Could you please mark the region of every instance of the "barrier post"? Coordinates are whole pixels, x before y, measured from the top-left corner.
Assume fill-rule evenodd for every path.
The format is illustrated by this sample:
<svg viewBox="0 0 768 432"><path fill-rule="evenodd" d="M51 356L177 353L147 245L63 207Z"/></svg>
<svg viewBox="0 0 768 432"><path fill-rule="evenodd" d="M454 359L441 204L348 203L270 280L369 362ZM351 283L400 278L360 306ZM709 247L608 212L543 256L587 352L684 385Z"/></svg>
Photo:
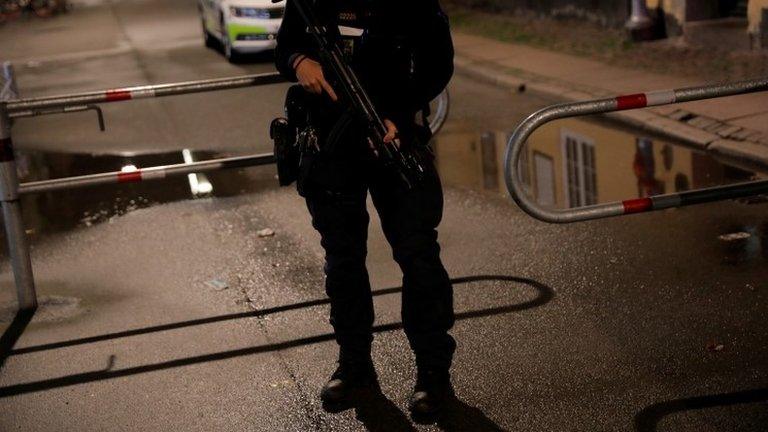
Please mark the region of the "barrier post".
<svg viewBox="0 0 768 432"><path fill-rule="evenodd" d="M6 61L1 64L0 81L0 101L14 100L19 98L18 88L15 79L14 69L11 62Z"/></svg>
<svg viewBox="0 0 768 432"><path fill-rule="evenodd" d="M19 183L11 137L11 126L6 104L8 102L0 100L0 202L2 206L3 218L7 240L10 260L14 275L18 301L18 310L23 311L34 311L37 307L37 301L32 270L29 245L22 218L19 190Z"/></svg>

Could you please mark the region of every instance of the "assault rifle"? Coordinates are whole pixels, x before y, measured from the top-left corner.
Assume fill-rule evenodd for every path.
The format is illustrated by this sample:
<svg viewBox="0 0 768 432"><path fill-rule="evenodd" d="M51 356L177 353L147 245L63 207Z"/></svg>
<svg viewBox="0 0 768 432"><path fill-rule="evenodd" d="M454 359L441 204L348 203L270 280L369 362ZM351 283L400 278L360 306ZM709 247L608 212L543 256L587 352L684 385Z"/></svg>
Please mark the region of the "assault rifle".
<svg viewBox="0 0 768 432"><path fill-rule="evenodd" d="M392 169L409 190L423 178L424 168L415 155L411 152L407 153L401 150L399 139L385 144L384 140L387 130L385 123L375 108L369 96L363 87L354 71L345 60L344 55L335 38L330 34L327 25L323 25L318 18L308 0L286 0L292 2L306 24L309 32L317 45L320 58L320 62L325 70L331 72L341 90L343 96L368 128L367 135L368 143L379 160L387 167ZM283 0L272 0L274 4Z"/></svg>

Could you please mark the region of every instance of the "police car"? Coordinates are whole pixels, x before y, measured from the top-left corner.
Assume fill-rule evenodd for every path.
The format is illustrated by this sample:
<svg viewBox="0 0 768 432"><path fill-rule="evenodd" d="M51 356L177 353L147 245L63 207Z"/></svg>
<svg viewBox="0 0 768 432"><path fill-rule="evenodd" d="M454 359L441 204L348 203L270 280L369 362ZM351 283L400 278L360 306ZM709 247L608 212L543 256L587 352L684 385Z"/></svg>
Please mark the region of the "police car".
<svg viewBox="0 0 768 432"><path fill-rule="evenodd" d="M207 47L221 46L226 57L230 61L236 61L241 54L254 53L274 49L276 45L276 38L284 13L284 4L275 4L270 0L199 0L198 7L201 17L204 40Z"/></svg>

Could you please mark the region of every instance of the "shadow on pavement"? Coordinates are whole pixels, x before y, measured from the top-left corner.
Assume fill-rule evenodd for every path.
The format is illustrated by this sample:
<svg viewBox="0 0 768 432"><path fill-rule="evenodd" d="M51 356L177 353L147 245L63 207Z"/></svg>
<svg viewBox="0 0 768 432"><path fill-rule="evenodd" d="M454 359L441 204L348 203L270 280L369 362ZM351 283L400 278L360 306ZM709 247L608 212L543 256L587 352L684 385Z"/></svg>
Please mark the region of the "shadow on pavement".
<svg viewBox="0 0 768 432"><path fill-rule="evenodd" d="M12 350L14 346L31 320L34 315L34 311L18 311L9 326L0 338L0 371L8 357L13 354Z"/></svg>
<svg viewBox="0 0 768 432"><path fill-rule="evenodd" d="M634 427L636 432L655 432L659 423L667 416L680 412L686 411L753 403L768 402L768 388L758 389L687 398L683 398L674 400L661 402L648 406L635 415L634 422Z"/></svg>
<svg viewBox="0 0 768 432"><path fill-rule="evenodd" d="M476 432L504 432L505 430L488 417L478 408L470 405L456 397L446 406L443 413L437 420L437 425L440 430L447 432L471 431Z"/></svg>
<svg viewBox="0 0 768 432"><path fill-rule="evenodd" d="M282 342L208 354L115 370L98 370L28 383L12 385L0 388L0 398L128 376L251 355L282 350L335 340L333 333L329 333ZM280 312L327 304L327 298L290 305L244 313L226 315L151 327L18 349L11 351L10 355L17 355L132 336L211 323L244 318L257 317ZM452 279L453 284L461 284L483 281L502 281L523 284L533 288L539 293L534 299L521 303L471 311L456 313L456 320L464 320L516 312L541 306L551 301L554 297L554 292L550 287L531 279L502 275L480 275ZM378 333L403 329L401 322L375 326L373 330ZM374 295L378 296L400 292L402 287L374 291Z"/></svg>
<svg viewBox="0 0 768 432"><path fill-rule="evenodd" d="M343 409L328 411L333 412L338 412L348 409L354 409L356 419L361 422L367 432L413 432L417 430L407 415L393 402L385 396L377 385L377 388L362 392L355 397L354 402ZM459 432L463 431L482 432L506 432L502 428L486 416L480 409L471 406L454 396L447 402L440 416L432 420L417 422L421 424L434 424L440 430L446 432Z"/></svg>
<svg viewBox="0 0 768 432"><path fill-rule="evenodd" d="M413 432L417 430L407 415L393 402L382 393L377 385L376 388L360 392L348 406L335 410L326 410L327 412L336 413L349 409L354 409L356 419L361 422L367 432ZM469 405L455 396L447 402L441 414L436 419L416 422L420 424L435 424L439 430L446 432L460 432L464 431L481 432L504 432L506 431L490 419L479 409Z"/></svg>
<svg viewBox="0 0 768 432"><path fill-rule="evenodd" d="M416 431L406 414L382 393L380 388L362 395L352 407L355 411L356 419L361 422L368 432L414 432Z"/></svg>

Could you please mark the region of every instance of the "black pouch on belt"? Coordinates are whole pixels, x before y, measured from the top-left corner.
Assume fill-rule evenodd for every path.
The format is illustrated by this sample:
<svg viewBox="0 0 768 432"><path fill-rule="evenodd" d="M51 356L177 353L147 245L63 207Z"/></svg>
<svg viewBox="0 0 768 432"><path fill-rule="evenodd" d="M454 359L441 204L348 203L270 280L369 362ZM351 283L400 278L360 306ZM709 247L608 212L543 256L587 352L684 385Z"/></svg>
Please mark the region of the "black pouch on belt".
<svg viewBox="0 0 768 432"><path fill-rule="evenodd" d="M277 165L278 179L280 186L288 186L298 179L298 168L300 155L296 143L296 129L291 126L287 118L277 118L272 121L270 128L270 136L274 143L274 153Z"/></svg>
<svg viewBox="0 0 768 432"><path fill-rule="evenodd" d="M299 175L302 149L298 141L299 133L307 127L309 107L309 101L306 93L301 86L296 85L289 88L286 96L285 107L286 117L273 120L270 127L270 136L274 143L274 152L277 164L278 178L280 186L289 186L297 180Z"/></svg>

